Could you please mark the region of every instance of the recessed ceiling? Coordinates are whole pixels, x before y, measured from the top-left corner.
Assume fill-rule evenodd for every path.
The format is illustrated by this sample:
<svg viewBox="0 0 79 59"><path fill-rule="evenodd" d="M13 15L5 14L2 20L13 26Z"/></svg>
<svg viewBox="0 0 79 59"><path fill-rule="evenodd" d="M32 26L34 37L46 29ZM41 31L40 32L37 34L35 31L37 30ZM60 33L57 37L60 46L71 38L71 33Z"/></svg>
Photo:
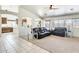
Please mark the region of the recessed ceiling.
<svg viewBox="0 0 79 59"><path fill-rule="evenodd" d="M30 11L31 12L36 14L42 17L44 16L48 16L59 15L69 13L79 12L79 5L58 5L54 6L59 9L54 10L54 9L51 10L49 9L50 5L23 5L22 8L26 8L25 9Z"/></svg>

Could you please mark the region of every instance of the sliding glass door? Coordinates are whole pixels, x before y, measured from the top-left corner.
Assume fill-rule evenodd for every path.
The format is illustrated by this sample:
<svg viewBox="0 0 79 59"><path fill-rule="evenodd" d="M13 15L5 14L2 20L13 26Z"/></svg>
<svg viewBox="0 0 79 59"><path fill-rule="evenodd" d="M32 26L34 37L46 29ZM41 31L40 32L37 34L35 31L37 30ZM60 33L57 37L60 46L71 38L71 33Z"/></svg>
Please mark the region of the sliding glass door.
<svg viewBox="0 0 79 59"><path fill-rule="evenodd" d="M79 37L79 19L75 18L68 18L70 19L66 18L62 18L64 19L52 19L49 21L45 21L45 27L48 29L52 28L51 29L53 30L57 27L66 27L67 29L67 36L70 37ZM50 24L51 24L51 25L50 26Z"/></svg>
<svg viewBox="0 0 79 59"><path fill-rule="evenodd" d="M64 19L62 20L53 20L52 23L53 28L60 27L66 27L67 29L67 36L70 37L79 36L79 19Z"/></svg>
<svg viewBox="0 0 79 59"><path fill-rule="evenodd" d="M75 37L79 37L79 19L73 19L73 36Z"/></svg>

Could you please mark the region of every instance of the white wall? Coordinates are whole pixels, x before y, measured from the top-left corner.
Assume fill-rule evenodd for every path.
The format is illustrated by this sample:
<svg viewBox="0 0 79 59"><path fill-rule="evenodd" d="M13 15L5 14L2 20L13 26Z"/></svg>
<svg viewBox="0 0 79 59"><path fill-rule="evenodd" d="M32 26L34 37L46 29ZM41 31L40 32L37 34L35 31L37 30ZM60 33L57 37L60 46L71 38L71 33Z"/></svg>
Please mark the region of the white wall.
<svg viewBox="0 0 79 59"><path fill-rule="evenodd" d="M27 17L31 18L32 22L32 26L35 27L36 27L35 21L36 19L40 19L41 20L38 16L25 9L20 6L19 9L19 32L20 36L27 36L28 32L26 29L27 29L27 25L23 26L22 25L22 18L25 18L23 17L27 18ZM44 25L42 20L42 27Z"/></svg>
<svg viewBox="0 0 79 59"><path fill-rule="evenodd" d="M20 22L21 24L21 19L24 17L28 18L26 17L32 18L32 22L36 21L34 20L36 19L40 19L38 16L27 10L21 7L19 7L19 16ZM34 25L34 24L33 23L33 25Z"/></svg>

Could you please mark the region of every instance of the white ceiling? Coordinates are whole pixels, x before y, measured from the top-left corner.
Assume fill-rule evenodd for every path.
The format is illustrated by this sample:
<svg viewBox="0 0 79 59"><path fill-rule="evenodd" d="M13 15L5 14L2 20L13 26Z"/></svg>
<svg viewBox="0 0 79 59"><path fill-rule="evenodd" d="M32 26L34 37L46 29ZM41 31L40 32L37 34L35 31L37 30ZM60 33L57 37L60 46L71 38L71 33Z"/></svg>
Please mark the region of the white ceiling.
<svg viewBox="0 0 79 59"><path fill-rule="evenodd" d="M18 11L19 7L19 5L1 5L1 9L4 10L6 10L18 13L19 9Z"/></svg>
<svg viewBox="0 0 79 59"><path fill-rule="evenodd" d="M19 6L17 5L0 5L0 13L2 17L7 17L7 19L12 20L16 20L18 17L18 12Z"/></svg>
<svg viewBox="0 0 79 59"><path fill-rule="evenodd" d="M56 5L55 7L59 9L54 10L50 10L49 7L51 5L22 5L22 8L25 8L26 10L30 10L29 11L34 13L42 17L43 16L48 16L59 15L69 13L79 12L79 5ZM73 8L72 12L70 9L72 9Z"/></svg>

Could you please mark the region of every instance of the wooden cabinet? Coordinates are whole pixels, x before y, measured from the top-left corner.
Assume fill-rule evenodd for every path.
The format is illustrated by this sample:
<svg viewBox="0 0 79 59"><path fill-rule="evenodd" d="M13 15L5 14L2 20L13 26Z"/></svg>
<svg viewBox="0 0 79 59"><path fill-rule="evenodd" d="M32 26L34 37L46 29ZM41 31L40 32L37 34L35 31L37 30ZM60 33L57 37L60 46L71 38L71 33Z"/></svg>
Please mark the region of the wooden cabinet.
<svg viewBox="0 0 79 59"><path fill-rule="evenodd" d="M3 27L2 29L2 33L13 32L13 28L11 27Z"/></svg>

